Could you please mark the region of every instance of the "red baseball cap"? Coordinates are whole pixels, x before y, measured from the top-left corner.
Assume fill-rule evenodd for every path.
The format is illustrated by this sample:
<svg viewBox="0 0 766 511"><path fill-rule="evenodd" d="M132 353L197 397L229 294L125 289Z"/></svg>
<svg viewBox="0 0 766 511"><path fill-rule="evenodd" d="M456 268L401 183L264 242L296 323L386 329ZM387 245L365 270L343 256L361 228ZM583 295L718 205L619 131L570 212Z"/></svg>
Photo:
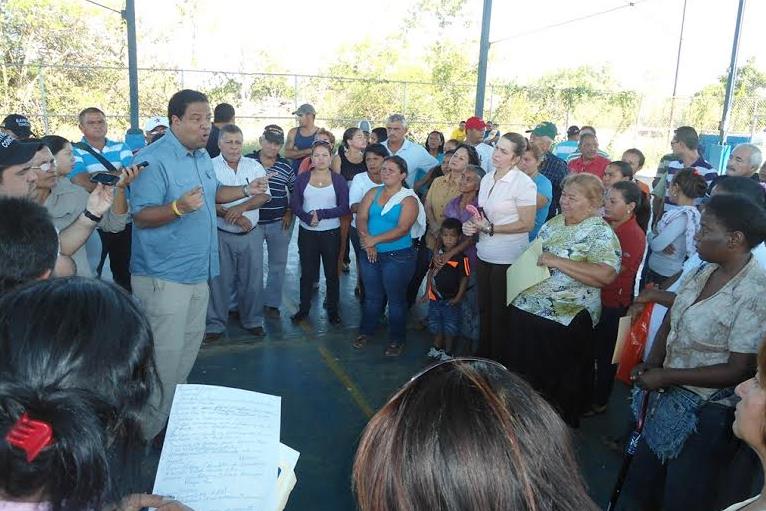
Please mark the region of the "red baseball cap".
<svg viewBox="0 0 766 511"><path fill-rule="evenodd" d="M466 119L466 129L483 130L486 128L486 123L479 117L474 116Z"/></svg>

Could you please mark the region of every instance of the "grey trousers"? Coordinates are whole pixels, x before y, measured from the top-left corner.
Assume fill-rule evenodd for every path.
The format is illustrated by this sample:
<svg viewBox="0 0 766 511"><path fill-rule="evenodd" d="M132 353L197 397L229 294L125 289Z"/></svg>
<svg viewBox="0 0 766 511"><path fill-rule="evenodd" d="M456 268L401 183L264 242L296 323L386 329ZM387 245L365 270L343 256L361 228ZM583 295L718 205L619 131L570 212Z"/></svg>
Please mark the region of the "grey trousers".
<svg viewBox="0 0 766 511"><path fill-rule="evenodd" d="M290 228L286 230L282 227L282 220L258 226L263 229L268 253L268 270L267 281L263 297L263 302L265 306L276 308L280 308L282 301L282 291L286 266L288 257L288 250L295 222L291 223Z"/></svg>
<svg viewBox="0 0 766 511"><path fill-rule="evenodd" d="M132 275L131 282L133 295L141 304L149 320L154 339L156 365L161 384L152 395L142 418L145 438L149 441L162 430L169 415L176 385L185 382L195 362L205 332L205 317L208 304L208 285L205 281L197 284L182 284L144 276Z"/></svg>
<svg viewBox="0 0 766 511"><path fill-rule="evenodd" d="M252 231L243 235L234 234L218 230L220 265L220 274L210 281L210 299L207 312L206 333L223 333L226 329L230 307L232 292L236 292L238 309L241 323L244 328L263 327L263 250L264 230L257 225Z"/></svg>

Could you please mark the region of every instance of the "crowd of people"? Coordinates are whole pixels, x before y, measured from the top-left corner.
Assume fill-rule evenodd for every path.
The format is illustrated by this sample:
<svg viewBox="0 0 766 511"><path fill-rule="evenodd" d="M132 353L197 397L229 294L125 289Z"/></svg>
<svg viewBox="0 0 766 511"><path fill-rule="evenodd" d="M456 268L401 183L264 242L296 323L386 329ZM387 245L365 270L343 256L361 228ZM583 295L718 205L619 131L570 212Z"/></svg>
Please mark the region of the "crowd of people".
<svg viewBox="0 0 766 511"><path fill-rule="evenodd" d="M353 482L360 509L595 509L579 475L567 429L607 410L617 369L612 360L620 318L653 307L644 360L633 371L635 418L646 425L622 492L620 509L762 509L766 496L751 498L766 458L766 347L766 301L766 210L761 149L749 143L734 147L722 173L705 159L694 127L678 127L651 189L637 174L647 162L639 148L628 148L615 160L600 148L595 127L570 126L561 142L556 124L543 121L525 134L505 133L476 116L460 122L449 139L433 130L420 145L409 138L407 118L392 113L378 129L367 119L345 130L337 145L333 133L316 125L317 109L306 103L293 112L299 125L287 131L275 124L264 127L256 152L244 155L244 136L231 105L211 107L204 93L183 89L169 99L167 117L151 117L145 125L146 147L134 150L107 137L107 117L99 108L88 107L79 114L80 142L53 135L34 139L28 119L18 114L7 116L0 129L0 395L0 509L26 509L11 502L49 503L51 509L184 509L182 504L159 497L115 494L114 449L141 443L161 446L175 386L186 381L202 343L220 342L233 315L254 338L267 336L265 318L280 318L289 243L296 228L300 267L300 303L289 319L296 323L317 320L310 308L324 274L323 304L329 324L341 326L340 280L355 261L361 318L351 346L359 351L381 346L384 357L399 357L405 348L408 322L422 322L434 340L423 356L435 363L399 390L368 424L357 451ZM551 276L507 301L506 273L535 241L543 248L536 264L547 267ZM18 439L29 429L43 433L37 446ZM428 304L425 318L408 318L418 300ZM116 287L98 281L108 259ZM382 316L388 317L385 341L378 344Z"/></svg>

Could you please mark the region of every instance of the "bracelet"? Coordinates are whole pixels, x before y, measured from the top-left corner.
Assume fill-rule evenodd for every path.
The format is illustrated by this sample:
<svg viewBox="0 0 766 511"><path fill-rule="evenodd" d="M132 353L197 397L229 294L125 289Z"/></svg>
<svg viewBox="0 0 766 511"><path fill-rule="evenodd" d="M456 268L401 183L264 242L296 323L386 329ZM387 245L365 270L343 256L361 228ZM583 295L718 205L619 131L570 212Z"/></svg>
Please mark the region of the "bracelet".
<svg viewBox="0 0 766 511"><path fill-rule="evenodd" d="M179 209L177 205L177 200L175 200L171 202L171 209L174 215L178 217L184 216L183 215L183 214Z"/></svg>
<svg viewBox="0 0 766 511"><path fill-rule="evenodd" d="M249 190L249 185L247 184L242 186L242 190L244 197L251 197L252 195Z"/></svg>
<svg viewBox="0 0 766 511"><path fill-rule="evenodd" d="M489 235L491 238L494 234L494 224L492 223L490 223Z"/></svg>
<svg viewBox="0 0 766 511"><path fill-rule="evenodd" d="M83 211L83 215L90 220L96 223L102 222L101 221L103 217L101 216L96 215L86 209Z"/></svg>

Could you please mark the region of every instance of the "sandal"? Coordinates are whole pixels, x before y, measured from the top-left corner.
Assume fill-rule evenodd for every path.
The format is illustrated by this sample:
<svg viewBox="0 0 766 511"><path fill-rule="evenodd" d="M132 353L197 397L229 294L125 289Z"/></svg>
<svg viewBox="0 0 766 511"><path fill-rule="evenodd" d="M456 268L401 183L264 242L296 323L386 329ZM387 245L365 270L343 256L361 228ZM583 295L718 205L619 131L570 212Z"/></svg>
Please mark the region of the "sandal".
<svg viewBox="0 0 766 511"><path fill-rule="evenodd" d="M387 347L384 353L385 357L399 357L403 350L403 344L399 343L391 342Z"/></svg>
<svg viewBox="0 0 766 511"><path fill-rule="evenodd" d="M368 337L365 335L359 335L352 343L353 348L358 350L363 348L367 345Z"/></svg>

